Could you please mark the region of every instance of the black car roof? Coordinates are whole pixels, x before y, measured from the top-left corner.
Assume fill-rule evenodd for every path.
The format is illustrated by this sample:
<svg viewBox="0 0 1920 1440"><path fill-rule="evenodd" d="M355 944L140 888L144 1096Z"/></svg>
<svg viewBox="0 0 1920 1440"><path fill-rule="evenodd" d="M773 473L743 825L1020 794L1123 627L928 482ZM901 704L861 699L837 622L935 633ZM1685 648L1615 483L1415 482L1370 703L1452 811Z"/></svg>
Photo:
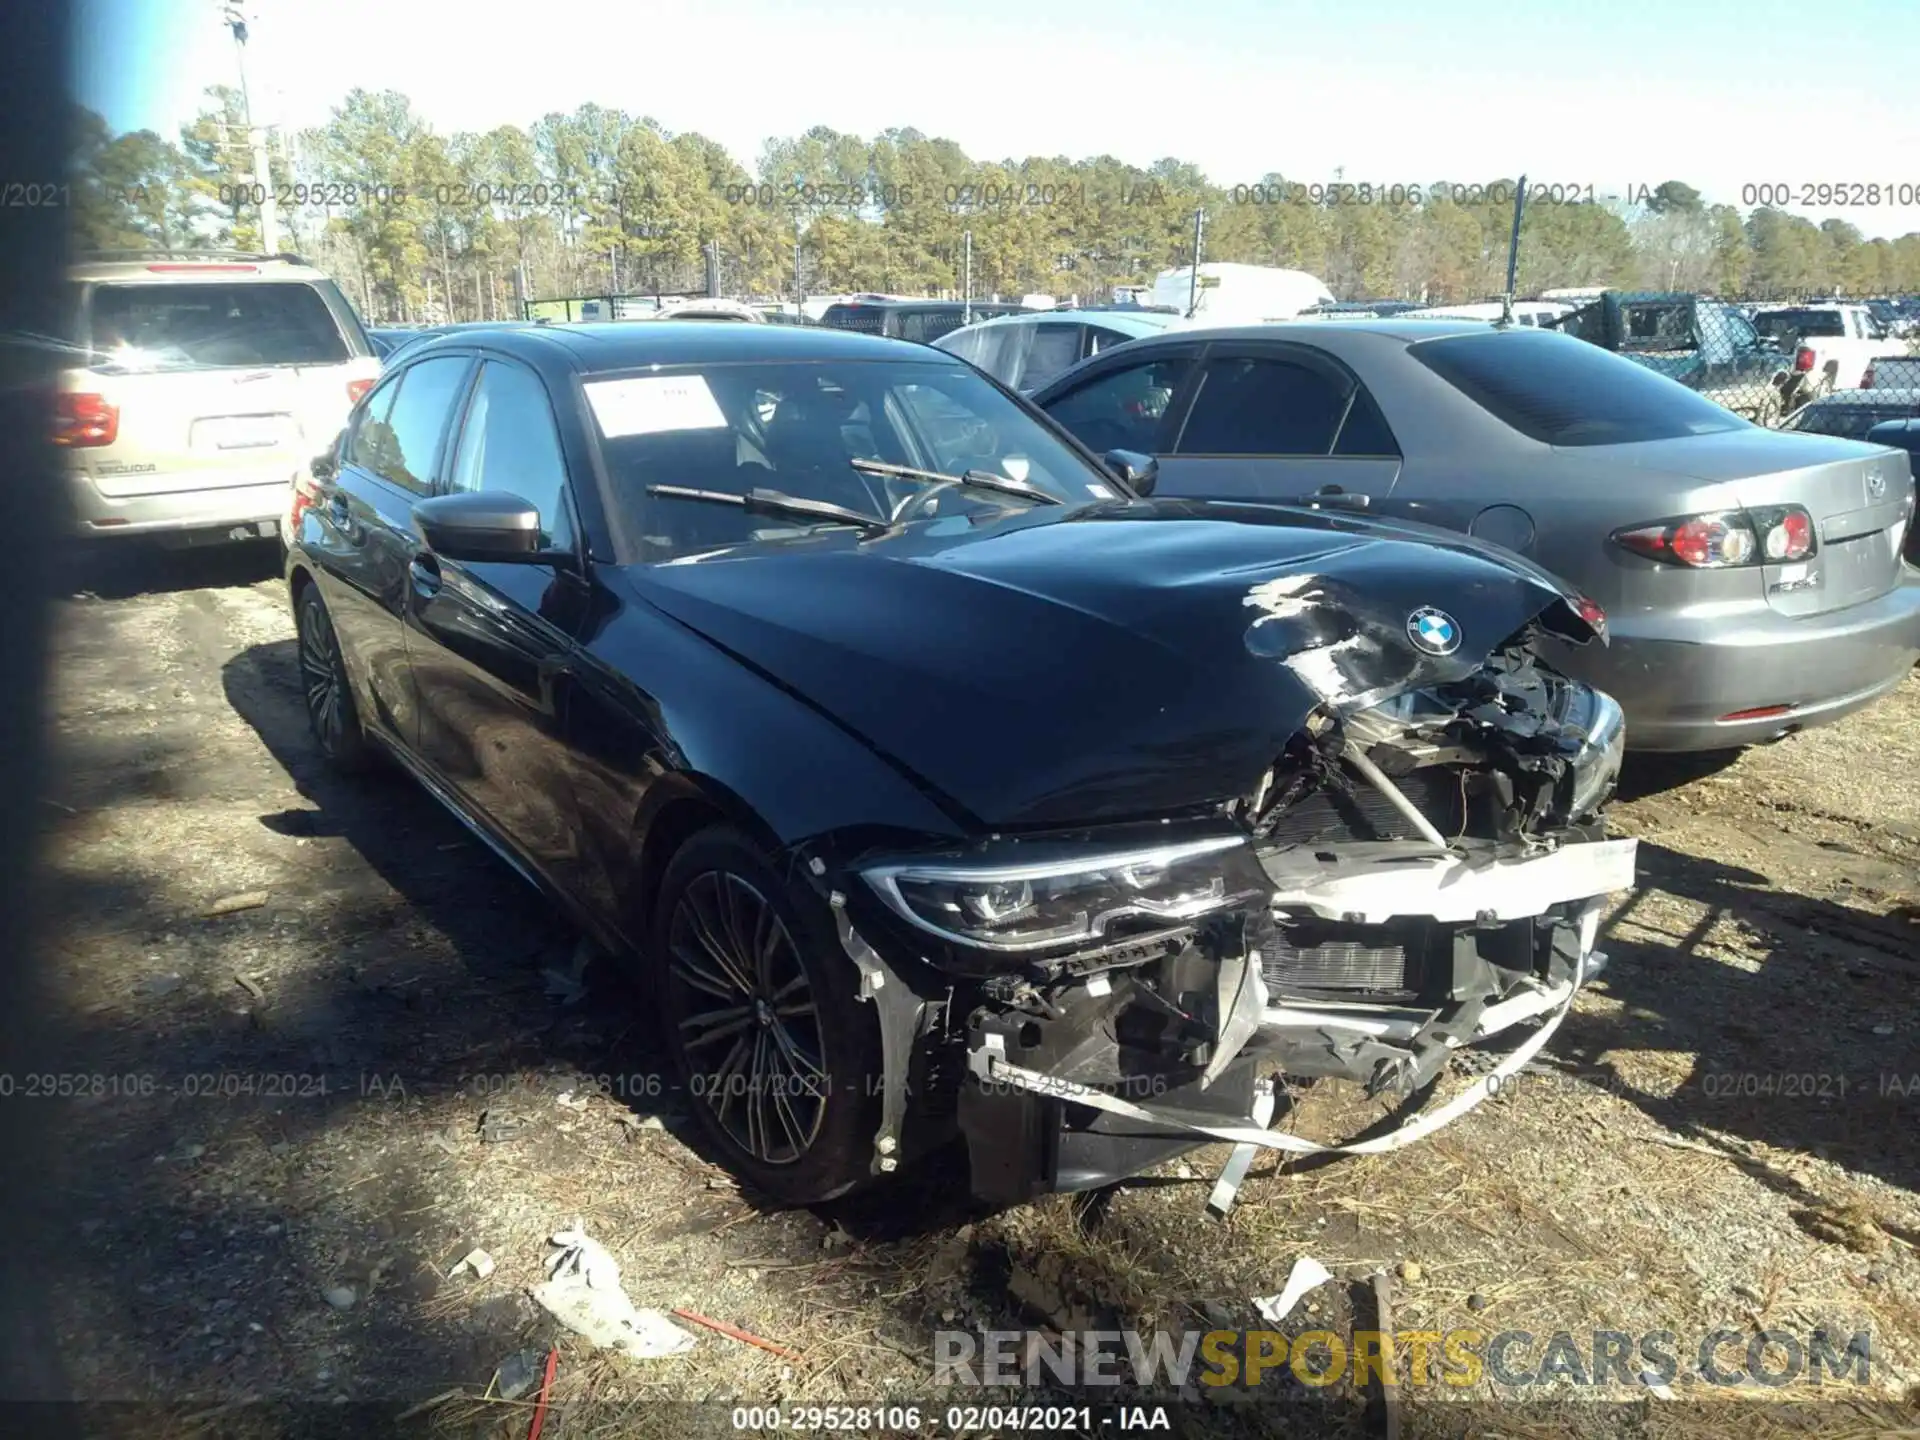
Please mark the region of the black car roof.
<svg viewBox="0 0 1920 1440"><path fill-rule="evenodd" d="M672 324L617 322L463 330L440 336L414 353L480 344L534 363L562 360L581 373L620 370L651 364L671 365L753 361L859 360L951 365L959 363L949 355L918 344L827 327L742 324L730 321L685 321Z"/></svg>

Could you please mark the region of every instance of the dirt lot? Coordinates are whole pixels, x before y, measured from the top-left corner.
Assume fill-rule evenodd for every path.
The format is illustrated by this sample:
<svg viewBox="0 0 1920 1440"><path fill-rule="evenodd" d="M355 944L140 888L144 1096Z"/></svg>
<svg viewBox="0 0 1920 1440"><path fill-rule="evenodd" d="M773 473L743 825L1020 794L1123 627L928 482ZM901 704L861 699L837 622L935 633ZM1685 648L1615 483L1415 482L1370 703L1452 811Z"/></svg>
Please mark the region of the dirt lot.
<svg viewBox="0 0 1920 1440"><path fill-rule="evenodd" d="M404 779L336 780L308 746L276 557L209 553L125 569L61 606L55 715L64 765L50 786L61 1066L83 1093L60 1102L66 1248L56 1327L80 1391L97 1399L180 1401L173 1434L204 1433L243 1398L294 1401L277 1424L340 1400L422 1405L395 1433L526 1434L532 1399L486 1399L497 1366L515 1352L560 1350L546 1435L682 1434L730 1412L671 1402L811 1403L928 1399L934 1331L1028 1328L1245 1329L1302 1254L1336 1272L1286 1328L1372 1326L1362 1276L1391 1269L1395 1329L1528 1331L1509 1364L1529 1373L1552 1333L1673 1332L1680 1373L1671 1386L1544 1380L1572 1409L1535 1411L1540 1386L1401 1387L1406 1433L1878 1433L1920 1419L1920 677L1874 711L1684 783L1665 773L1615 810L1618 829L1641 838L1643 884L1607 927L1611 967L1581 1000L1535 1072L1433 1139L1398 1154L1326 1164L1259 1161L1227 1223L1202 1212L1221 1150L1080 1205L1062 1198L995 1215L968 1211L958 1170L935 1168L894 1193L812 1212L763 1211L700 1155L610 961L569 984L576 939L542 902ZM576 1217L614 1252L637 1304L692 1309L787 1347L790 1359L703 1330L689 1355L650 1362L611 1359L556 1333L524 1293L542 1278L549 1234ZM1871 1383L1828 1382L1814 1411L1751 1402L1807 1394L1803 1384L1719 1389L1691 1375L1702 1337L1727 1329L1722 1366L1739 1367L1751 1333L1871 1332ZM1382 1416L1361 1392L1296 1389L1294 1408L1162 1396L1185 1433L1367 1432ZM1380 1118L1353 1096L1314 1090L1292 1112L1294 1129L1335 1139ZM486 1280L447 1274L476 1245L498 1261Z"/></svg>

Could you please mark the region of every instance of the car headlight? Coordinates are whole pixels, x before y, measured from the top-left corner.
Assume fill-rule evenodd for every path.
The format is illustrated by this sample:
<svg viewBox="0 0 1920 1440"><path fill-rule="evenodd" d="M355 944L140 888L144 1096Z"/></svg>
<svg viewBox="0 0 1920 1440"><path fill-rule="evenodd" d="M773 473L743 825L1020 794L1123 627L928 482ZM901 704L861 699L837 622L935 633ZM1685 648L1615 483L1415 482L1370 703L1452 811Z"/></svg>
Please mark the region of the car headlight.
<svg viewBox="0 0 1920 1440"><path fill-rule="evenodd" d="M1589 714L1584 726L1586 737L1572 762L1573 778L1569 793L1569 815L1576 820L1587 818L1608 799L1622 768L1626 735L1624 714L1617 702L1604 692L1588 689Z"/></svg>
<svg viewBox="0 0 1920 1440"><path fill-rule="evenodd" d="M1096 849L1051 842L1013 842L977 856L933 856L866 866L859 872L891 910L922 930L958 944L1003 952L1020 952L1109 940L1168 927L1260 897L1272 888L1242 836L1213 836L1179 841Z"/></svg>

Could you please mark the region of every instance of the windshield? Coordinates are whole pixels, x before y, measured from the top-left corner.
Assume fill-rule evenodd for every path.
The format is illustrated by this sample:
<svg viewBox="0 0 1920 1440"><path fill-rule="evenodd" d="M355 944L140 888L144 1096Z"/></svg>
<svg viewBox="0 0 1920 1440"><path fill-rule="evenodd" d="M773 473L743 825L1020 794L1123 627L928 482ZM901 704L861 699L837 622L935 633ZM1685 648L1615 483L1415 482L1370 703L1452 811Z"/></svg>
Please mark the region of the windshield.
<svg viewBox="0 0 1920 1440"><path fill-rule="evenodd" d="M303 282L201 283L183 284L98 284L93 287L88 315L89 341L97 367L130 370L171 370L222 367L311 366L346 363L354 355L324 297L315 286Z"/></svg>
<svg viewBox="0 0 1920 1440"><path fill-rule="evenodd" d="M647 486L670 485L739 496L760 489L799 499L830 503L881 519L997 515L1032 503L977 489L859 473L850 462L862 458L957 477L971 470L1026 483L1075 506L1118 496L1111 481L984 378L964 365L861 361L794 361L664 368L637 375L588 377L582 382L597 425L623 559L655 562L804 533L821 525L752 515L728 506L647 493Z"/></svg>
<svg viewBox="0 0 1920 1440"><path fill-rule="evenodd" d="M1409 347L1409 353L1502 422L1530 438L1555 446L1588 446L1630 443L1733 431L1749 424L1729 411L1647 367L1594 346L1552 332L1512 330L1422 340Z"/></svg>
<svg viewBox="0 0 1920 1440"><path fill-rule="evenodd" d="M1836 311L1802 310L1785 310L1764 313L1757 317L1755 325L1762 333L1779 340L1807 337L1841 337L1846 334L1841 315Z"/></svg>

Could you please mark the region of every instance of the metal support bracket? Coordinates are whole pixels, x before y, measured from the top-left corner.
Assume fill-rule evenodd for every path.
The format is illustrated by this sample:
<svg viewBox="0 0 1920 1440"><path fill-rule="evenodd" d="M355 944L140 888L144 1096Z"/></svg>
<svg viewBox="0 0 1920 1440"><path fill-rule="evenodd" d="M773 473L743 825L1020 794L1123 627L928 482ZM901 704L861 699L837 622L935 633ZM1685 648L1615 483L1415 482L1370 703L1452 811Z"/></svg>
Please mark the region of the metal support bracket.
<svg viewBox="0 0 1920 1440"><path fill-rule="evenodd" d="M854 929L846 912L844 895L836 891L827 897L834 913L840 945L862 975L858 999L876 1004L881 1033L883 1066L881 1122L875 1136L871 1174L890 1173L898 1168L901 1136L912 1047L925 1017L927 1006Z"/></svg>
<svg viewBox="0 0 1920 1440"><path fill-rule="evenodd" d="M1251 1144L1242 1143L1235 1145L1212 1191L1207 1203L1209 1211L1223 1219L1232 1207L1255 1156L1257 1147ZM1276 1107L1276 1078L1270 1075L1256 1081L1251 1117L1262 1130L1270 1128Z"/></svg>

